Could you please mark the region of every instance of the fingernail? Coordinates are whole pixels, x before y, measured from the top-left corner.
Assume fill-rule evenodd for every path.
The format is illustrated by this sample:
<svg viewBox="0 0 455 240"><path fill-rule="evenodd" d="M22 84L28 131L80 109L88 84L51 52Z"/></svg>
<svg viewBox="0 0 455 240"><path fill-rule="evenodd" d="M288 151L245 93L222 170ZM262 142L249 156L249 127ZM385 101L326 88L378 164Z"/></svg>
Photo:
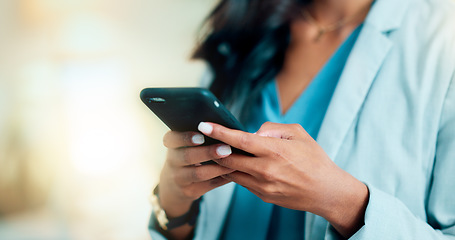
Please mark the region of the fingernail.
<svg viewBox="0 0 455 240"><path fill-rule="evenodd" d="M213 130L213 127L209 124L204 122L200 122L200 124L198 126L198 130L205 134L211 134Z"/></svg>
<svg viewBox="0 0 455 240"><path fill-rule="evenodd" d="M192 138L192 143L195 144L203 144L205 140L204 141L204 136L201 134L195 134L197 135L193 135Z"/></svg>
<svg viewBox="0 0 455 240"><path fill-rule="evenodd" d="M217 146L216 153L220 156L226 156L231 154L232 152L231 147L227 145L222 145L218 147Z"/></svg>

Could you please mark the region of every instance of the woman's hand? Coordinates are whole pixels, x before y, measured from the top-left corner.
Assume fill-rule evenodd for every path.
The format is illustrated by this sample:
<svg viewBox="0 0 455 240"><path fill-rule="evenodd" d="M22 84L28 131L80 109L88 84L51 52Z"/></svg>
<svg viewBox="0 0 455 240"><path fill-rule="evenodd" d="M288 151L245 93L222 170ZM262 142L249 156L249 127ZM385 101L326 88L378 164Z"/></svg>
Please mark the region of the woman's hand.
<svg viewBox="0 0 455 240"><path fill-rule="evenodd" d="M257 133L253 134L226 128L217 124L209 123L201 123L198 128L204 134L255 155L254 157L236 154L231 155L225 158L216 160L218 164L234 171L223 176L227 180L235 182L245 187L266 202L276 204L287 208L311 212L321 216L328 220L337 231L345 237L352 236L364 223L364 214L368 200L368 189L364 184L340 168L327 156L323 150L306 132L300 125L295 124L291 125L271 123L265 123Z"/></svg>
<svg viewBox="0 0 455 240"><path fill-rule="evenodd" d="M204 135L194 132L179 132L171 131L166 133L163 139L163 143L168 149L167 159L161 172L159 194L160 204L165 211L168 217L177 217L186 213L189 209L193 201L197 199L207 192L231 181L221 176L234 172L233 170L216 164L208 164L202 165L201 163L211 160L218 159L231 155L231 150L229 146L223 144L219 144L207 146L198 146L204 143ZM188 224L171 230L170 233L177 239L184 238L190 233L192 229Z"/></svg>

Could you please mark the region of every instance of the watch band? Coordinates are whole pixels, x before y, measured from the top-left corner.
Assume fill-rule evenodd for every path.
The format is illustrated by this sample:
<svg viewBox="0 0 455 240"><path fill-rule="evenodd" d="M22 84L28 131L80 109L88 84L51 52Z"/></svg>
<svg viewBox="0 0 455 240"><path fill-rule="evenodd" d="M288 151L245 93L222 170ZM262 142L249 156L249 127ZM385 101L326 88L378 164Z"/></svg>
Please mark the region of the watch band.
<svg viewBox="0 0 455 240"><path fill-rule="evenodd" d="M194 201L193 202L189 210L184 214L178 217L172 218L168 218L164 210L159 203L158 188L158 184L154 190L151 199L152 205L156 220L161 228L166 231L176 228L185 224L189 224L190 226L194 226L197 220L199 212L200 206L200 202L202 198L200 198Z"/></svg>

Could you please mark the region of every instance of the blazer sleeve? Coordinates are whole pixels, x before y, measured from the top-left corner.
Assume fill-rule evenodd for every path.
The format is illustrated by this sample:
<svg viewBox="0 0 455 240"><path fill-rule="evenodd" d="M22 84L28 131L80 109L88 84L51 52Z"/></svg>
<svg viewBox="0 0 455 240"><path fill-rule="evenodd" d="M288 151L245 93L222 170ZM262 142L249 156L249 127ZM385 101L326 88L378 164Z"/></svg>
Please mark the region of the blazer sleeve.
<svg viewBox="0 0 455 240"><path fill-rule="evenodd" d="M153 212L154 211L152 211L148 226L149 232L153 240L166 240L167 238L161 234L158 228L158 224L156 220L156 218Z"/></svg>
<svg viewBox="0 0 455 240"><path fill-rule="evenodd" d="M452 79L449 85L442 110L437 138L435 159L428 199L426 207L427 217L426 221L416 217L400 200L366 183L370 193L369 202L365 214L365 225L349 239L353 240L376 239L455 239L455 82L455 75L454 73ZM326 239L341 239L341 237L332 226L328 226L326 234Z"/></svg>

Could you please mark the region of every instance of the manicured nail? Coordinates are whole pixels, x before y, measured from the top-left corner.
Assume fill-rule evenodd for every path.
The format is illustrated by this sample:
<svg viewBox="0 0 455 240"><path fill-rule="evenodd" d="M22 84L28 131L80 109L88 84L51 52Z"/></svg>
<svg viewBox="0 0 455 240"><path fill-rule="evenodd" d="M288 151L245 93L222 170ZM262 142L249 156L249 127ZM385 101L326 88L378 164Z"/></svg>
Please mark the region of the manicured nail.
<svg viewBox="0 0 455 240"><path fill-rule="evenodd" d="M231 147L227 145L222 145L218 147L217 147L216 151L219 156L226 156L231 154L232 152Z"/></svg>
<svg viewBox="0 0 455 240"><path fill-rule="evenodd" d="M195 144L203 144L205 140L204 141L204 136L201 134L195 134L197 135L193 135L192 138L192 143Z"/></svg>
<svg viewBox="0 0 455 240"><path fill-rule="evenodd" d="M198 130L205 134L211 134L213 130L213 128L210 124L203 122L201 122L198 126Z"/></svg>

